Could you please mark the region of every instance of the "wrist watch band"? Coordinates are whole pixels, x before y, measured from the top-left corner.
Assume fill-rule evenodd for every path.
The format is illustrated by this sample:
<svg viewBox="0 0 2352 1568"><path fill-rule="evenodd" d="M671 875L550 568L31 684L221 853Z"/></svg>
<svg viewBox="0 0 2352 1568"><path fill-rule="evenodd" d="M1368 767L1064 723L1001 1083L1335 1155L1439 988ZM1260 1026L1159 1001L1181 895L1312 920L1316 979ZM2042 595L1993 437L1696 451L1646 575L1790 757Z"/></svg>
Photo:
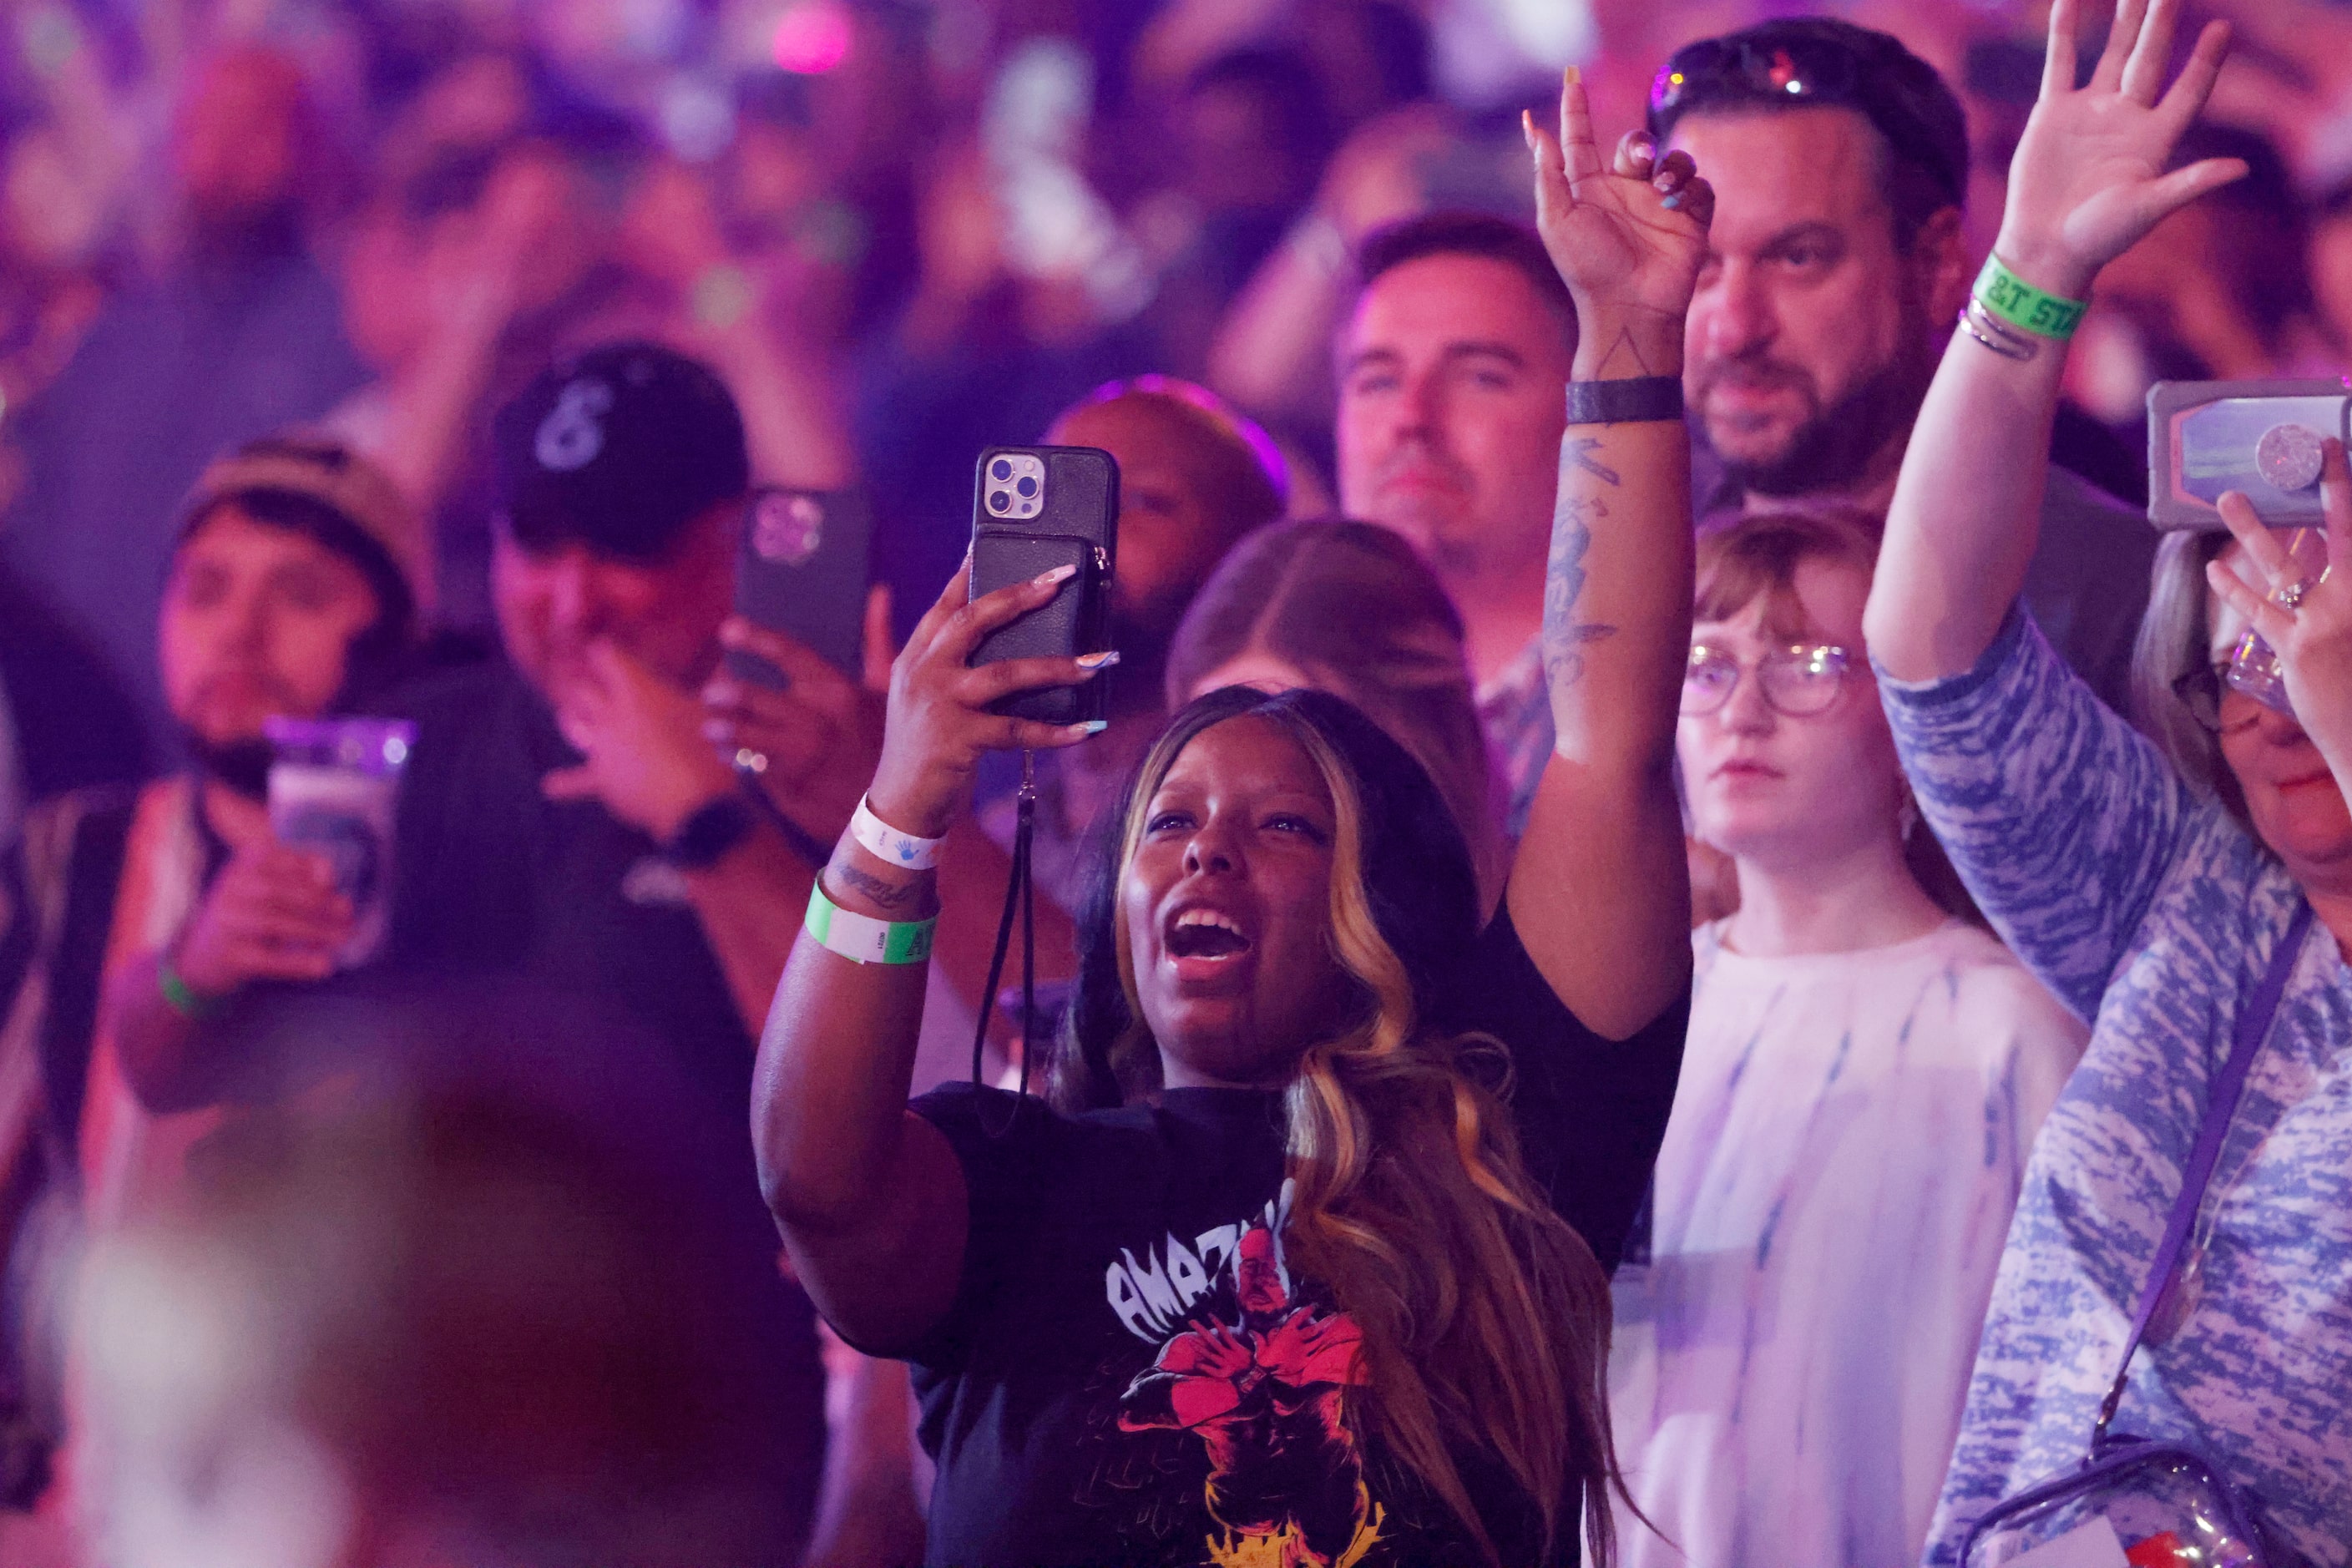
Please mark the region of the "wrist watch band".
<svg viewBox="0 0 2352 1568"><path fill-rule="evenodd" d="M1647 376L1612 380L1578 380L1567 384L1567 414L1569 425L1677 421L1684 416L1683 387L1679 376Z"/></svg>
<svg viewBox="0 0 2352 1568"><path fill-rule="evenodd" d="M683 821L659 851L663 858L680 869L696 870L709 868L739 845L757 825L751 805L738 795L729 794L705 804Z"/></svg>

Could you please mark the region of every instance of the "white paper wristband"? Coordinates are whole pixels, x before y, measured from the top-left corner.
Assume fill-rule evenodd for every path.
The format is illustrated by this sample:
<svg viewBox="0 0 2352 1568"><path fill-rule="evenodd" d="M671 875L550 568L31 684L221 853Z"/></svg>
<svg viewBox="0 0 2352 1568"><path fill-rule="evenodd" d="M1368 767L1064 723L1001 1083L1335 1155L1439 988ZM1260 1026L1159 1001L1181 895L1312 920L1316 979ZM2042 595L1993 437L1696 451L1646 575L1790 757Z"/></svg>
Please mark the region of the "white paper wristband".
<svg viewBox="0 0 2352 1568"><path fill-rule="evenodd" d="M873 813L866 798L862 796L852 816L850 830L855 841L875 857L892 865L910 869L934 868L943 839L917 837L891 827Z"/></svg>

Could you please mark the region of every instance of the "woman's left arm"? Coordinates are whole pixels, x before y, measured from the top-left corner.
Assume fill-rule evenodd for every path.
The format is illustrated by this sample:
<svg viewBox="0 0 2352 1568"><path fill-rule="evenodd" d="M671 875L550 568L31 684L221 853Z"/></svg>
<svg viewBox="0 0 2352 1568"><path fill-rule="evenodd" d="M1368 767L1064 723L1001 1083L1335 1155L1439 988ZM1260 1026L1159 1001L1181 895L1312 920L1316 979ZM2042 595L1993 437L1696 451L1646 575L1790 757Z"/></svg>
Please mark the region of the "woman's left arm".
<svg viewBox="0 0 2352 1568"><path fill-rule="evenodd" d="M1580 335L1572 374L1577 383L1644 381L1664 400L1642 409L1608 392L1589 395L1582 423L1575 395L1563 443L1541 638L1557 735L1511 874L1508 908L1527 950L1553 989L1586 1026L1609 1038L1629 1038L1676 1000L1689 977L1689 883L1671 766L1683 669L1687 658L1694 579L1688 437L1678 411L1685 316L1704 254L1715 196L1685 153L1660 158L1645 132L1626 137L1607 169L1595 145L1584 88L1571 71L1562 91L1559 141L1527 121L1536 162L1538 223L1548 250L1575 300Z"/></svg>

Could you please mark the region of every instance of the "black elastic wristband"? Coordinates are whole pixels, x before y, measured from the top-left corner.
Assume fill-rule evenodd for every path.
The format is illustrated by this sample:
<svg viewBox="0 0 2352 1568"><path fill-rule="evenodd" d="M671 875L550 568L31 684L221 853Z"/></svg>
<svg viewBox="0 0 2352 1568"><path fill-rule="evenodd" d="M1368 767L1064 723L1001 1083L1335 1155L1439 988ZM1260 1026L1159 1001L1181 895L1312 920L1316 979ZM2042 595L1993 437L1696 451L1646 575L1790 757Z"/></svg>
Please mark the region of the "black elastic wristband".
<svg viewBox="0 0 2352 1568"><path fill-rule="evenodd" d="M1685 412L1682 381L1675 376L1651 376L1626 379L1570 381L1567 386L1567 416L1570 426L1642 422L1680 421Z"/></svg>
<svg viewBox="0 0 2352 1568"><path fill-rule="evenodd" d="M660 848L662 858L681 869L698 870L714 865L752 832L757 824L751 806L738 795L730 794L713 800L691 814Z"/></svg>

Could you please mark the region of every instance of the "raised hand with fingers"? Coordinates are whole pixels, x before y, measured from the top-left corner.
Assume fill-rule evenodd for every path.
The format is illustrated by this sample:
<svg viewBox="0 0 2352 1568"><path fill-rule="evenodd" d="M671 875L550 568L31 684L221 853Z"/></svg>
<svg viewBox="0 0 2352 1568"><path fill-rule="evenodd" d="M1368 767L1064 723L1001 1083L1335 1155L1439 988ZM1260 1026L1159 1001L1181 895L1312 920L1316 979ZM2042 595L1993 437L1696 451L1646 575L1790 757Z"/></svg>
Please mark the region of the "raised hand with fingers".
<svg viewBox="0 0 2352 1568"><path fill-rule="evenodd" d="M2216 20L2203 29L2188 62L2168 90L2164 83L2181 0L2120 0L2105 47L2086 86L2076 89L2075 28L2083 0L2057 0L2051 8L2048 49L2040 93L2011 164L2005 210L1994 253L2029 285L2072 299L2083 299L2097 271L2179 206L2246 174L2242 160L2212 158L2167 174L2173 150L2209 97L2228 48L2229 25Z"/></svg>
<svg viewBox="0 0 2352 1568"><path fill-rule="evenodd" d="M880 755L883 700L805 645L775 631L734 617L720 626L722 645L771 665L784 679L781 688L760 685L731 673L718 674L703 687L704 734L719 750L755 773L758 785L781 812L817 840L830 844L845 830Z"/></svg>
<svg viewBox="0 0 2352 1568"><path fill-rule="evenodd" d="M2317 572L2297 561L2279 534L2264 525L2244 496L2232 492L2223 495L2218 508L2243 551L2243 563L2235 567L2219 559L2208 564L2208 580L2217 595L2257 631L2275 653L2297 722L2311 738L2348 795L2352 795L2352 480L2342 443L2330 438L2325 445L2321 484L2326 565Z"/></svg>
<svg viewBox="0 0 2352 1568"><path fill-rule="evenodd" d="M1716 196L1686 153L1674 152L1662 159L1646 131L1628 133L1606 166L1596 146L1588 96L1579 73L1571 68L1564 77L1558 138L1526 113L1522 126L1535 161L1538 225L1548 251L1577 305L1580 329L1576 376L1590 379L1678 374L1683 325L1704 254Z"/></svg>
<svg viewBox="0 0 2352 1568"><path fill-rule="evenodd" d="M915 629L892 667L883 752L867 800L878 816L895 828L920 837L942 837L968 801L981 756L992 750L1063 748L1078 743L1101 728L1099 722L1062 725L992 714L988 705L1019 691L1088 681L1117 659L1115 653L1003 660L971 668L967 660L987 634L1050 602L1075 571L1067 566L971 601L968 572L961 569Z"/></svg>

